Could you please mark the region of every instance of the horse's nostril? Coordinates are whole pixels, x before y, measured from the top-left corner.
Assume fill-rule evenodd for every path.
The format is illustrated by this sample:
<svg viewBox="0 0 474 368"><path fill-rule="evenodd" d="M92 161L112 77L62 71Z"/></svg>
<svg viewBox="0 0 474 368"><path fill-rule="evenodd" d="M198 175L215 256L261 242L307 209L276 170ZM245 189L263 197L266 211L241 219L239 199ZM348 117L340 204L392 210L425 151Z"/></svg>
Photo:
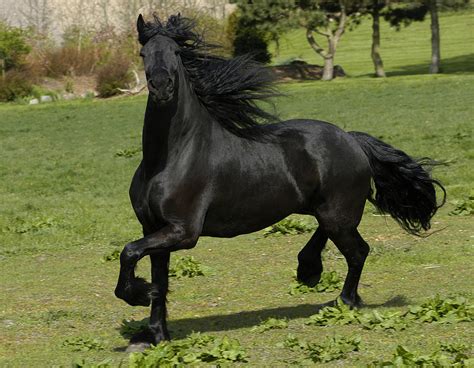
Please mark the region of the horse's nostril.
<svg viewBox="0 0 474 368"><path fill-rule="evenodd" d="M151 79L148 81L149 87L150 87L154 89L156 89L156 88L152 80Z"/></svg>

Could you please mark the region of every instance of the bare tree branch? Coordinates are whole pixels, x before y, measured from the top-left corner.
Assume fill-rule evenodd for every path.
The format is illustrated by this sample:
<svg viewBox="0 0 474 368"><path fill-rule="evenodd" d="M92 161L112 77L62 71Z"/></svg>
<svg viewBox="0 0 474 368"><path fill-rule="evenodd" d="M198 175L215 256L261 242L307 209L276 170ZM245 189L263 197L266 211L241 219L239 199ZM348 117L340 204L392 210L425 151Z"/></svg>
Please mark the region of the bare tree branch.
<svg viewBox="0 0 474 368"><path fill-rule="evenodd" d="M328 57L328 53L318 44L313 35L313 31L311 29L307 28L306 31L306 36L308 41L310 45L313 49L315 51L324 58L326 58Z"/></svg>
<svg viewBox="0 0 474 368"><path fill-rule="evenodd" d="M134 95L138 94L143 91L146 87L146 84L142 86L140 86L140 79L138 74L136 70L133 70L132 73L134 74L135 82L135 86L131 88L127 89L117 88L120 92L125 93L129 95Z"/></svg>

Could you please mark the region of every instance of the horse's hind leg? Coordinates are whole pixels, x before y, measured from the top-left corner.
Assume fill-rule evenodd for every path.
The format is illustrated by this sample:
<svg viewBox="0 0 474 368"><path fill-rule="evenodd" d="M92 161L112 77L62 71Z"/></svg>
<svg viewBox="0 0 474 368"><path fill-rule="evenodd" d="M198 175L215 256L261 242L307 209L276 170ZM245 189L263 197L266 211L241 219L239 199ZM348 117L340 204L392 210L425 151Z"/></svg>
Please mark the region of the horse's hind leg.
<svg viewBox="0 0 474 368"><path fill-rule="evenodd" d="M362 302L357 290L364 263L369 251L369 246L360 235L356 228L345 229L329 234L329 238L334 242L337 247L345 257L348 267L348 271L344 285L340 296L343 302L351 306L359 306Z"/></svg>
<svg viewBox="0 0 474 368"><path fill-rule="evenodd" d="M369 251L369 246L362 238L357 229L362 216L365 203L369 189L369 185L368 181L363 181L355 182L349 187L339 187L337 192L330 193L322 204L320 204L316 210L316 216L320 225L339 250L345 257L348 267L348 271L344 285L340 296L343 302L351 306L356 306L362 303L357 291L358 285L364 264ZM352 184L348 180L347 183Z"/></svg>
<svg viewBox="0 0 474 368"><path fill-rule="evenodd" d="M306 245L298 254L298 258L297 279L301 282L313 288L319 281L323 268L321 257L321 253L325 246L328 239L328 237L324 230L320 227L318 228Z"/></svg>

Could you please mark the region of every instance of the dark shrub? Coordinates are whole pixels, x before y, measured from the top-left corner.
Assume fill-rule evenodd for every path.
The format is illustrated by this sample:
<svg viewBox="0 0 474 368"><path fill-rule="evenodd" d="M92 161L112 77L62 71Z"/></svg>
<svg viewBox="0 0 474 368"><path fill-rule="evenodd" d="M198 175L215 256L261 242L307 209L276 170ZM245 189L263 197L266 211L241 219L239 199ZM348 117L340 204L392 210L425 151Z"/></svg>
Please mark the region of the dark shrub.
<svg viewBox="0 0 474 368"><path fill-rule="evenodd" d="M132 79L132 76L130 72L131 62L126 56L115 54L110 57L110 59L106 64L99 68L96 79L98 92L100 97L108 97L122 93L117 88L127 88Z"/></svg>
<svg viewBox="0 0 474 368"><path fill-rule="evenodd" d="M228 17L225 32L225 36L232 45L232 52L233 56L251 54L255 60L264 63L270 62L272 56L268 51L268 42L270 37L264 32L257 29L256 25L243 16L241 10L236 10Z"/></svg>
<svg viewBox="0 0 474 368"><path fill-rule="evenodd" d="M24 71L11 70L6 73L4 78L0 77L0 101L6 102L7 101L13 101L19 98L25 97L31 94L33 89L33 85L30 76Z"/></svg>
<svg viewBox="0 0 474 368"><path fill-rule="evenodd" d="M234 46L233 54L236 56L246 54L252 54L254 59L262 63L268 63L271 59L271 55L268 51L268 43L265 38L261 33L254 30L247 29L249 30L241 30L235 37L233 46Z"/></svg>

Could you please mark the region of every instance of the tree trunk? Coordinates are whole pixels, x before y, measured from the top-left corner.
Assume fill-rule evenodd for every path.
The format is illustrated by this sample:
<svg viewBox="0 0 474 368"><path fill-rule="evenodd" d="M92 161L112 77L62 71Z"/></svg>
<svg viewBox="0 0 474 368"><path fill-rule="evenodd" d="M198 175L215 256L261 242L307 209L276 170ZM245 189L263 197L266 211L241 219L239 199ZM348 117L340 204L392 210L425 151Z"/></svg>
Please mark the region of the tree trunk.
<svg viewBox="0 0 474 368"><path fill-rule="evenodd" d="M324 58L324 66L323 71L322 80L327 81L332 80L334 76L334 58L333 56L329 56L329 57Z"/></svg>
<svg viewBox="0 0 474 368"><path fill-rule="evenodd" d="M375 0L373 10L372 16L373 20L372 27L372 43L371 54L374 65L375 71L375 77L384 77L386 76L384 71L383 62L379 52L380 46L380 22L379 7L378 0Z"/></svg>
<svg viewBox="0 0 474 368"><path fill-rule="evenodd" d="M331 27L327 26L325 30L320 30L314 29L317 33L326 37L328 42L328 51L324 50L317 42L314 37L312 29L308 28L306 30L306 36L310 45L324 60L322 80L329 81L334 78L334 59L338 42L344 33L345 31L345 26L347 22L347 16L345 7L343 1L338 1L341 8L340 14L336 18L337 20L337 28L331 31Z"/></svg>
<svg viewBox="0 0 474 368"><path fill-rule="evenodd" d="M431 44L432 48L431 57L431 63L429 72L432 74L436 74L440 72L440 34L438 14L438 0L430 0L429 3L431 19Z"/></svg>
<svg viewBox="0 0 474 368"><path fill-rule="evenodd" d="M5 80L5 71L6 67L5 65L5 61L4 59L0 59L0 73L2 80Z"/></svg>
<svg viewBox="0 0 474 368"><path fill-rule="evenodd" d="M317 42L314 37L311 29L307 29L306 32L307 41L313 49L316 52L323 58L324 64L322 80L333 80L334 61L334 57L324 50ZM325 35L328 39L328 44L330 45L329 49L331 50L331 35Z"/></svg>

